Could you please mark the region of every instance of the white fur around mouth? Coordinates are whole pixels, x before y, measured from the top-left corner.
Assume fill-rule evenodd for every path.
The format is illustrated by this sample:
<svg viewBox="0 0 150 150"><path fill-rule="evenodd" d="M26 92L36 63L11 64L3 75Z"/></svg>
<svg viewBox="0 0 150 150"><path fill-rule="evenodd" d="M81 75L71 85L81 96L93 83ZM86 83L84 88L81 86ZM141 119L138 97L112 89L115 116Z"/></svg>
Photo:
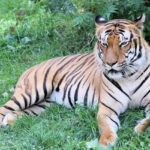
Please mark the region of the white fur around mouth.
<svg viewBox="0 0 150 150"><path fill-rule="evenodd" d="M124 75L122 71L120 71L113 69L109 69L111 70L104 70L104 72L108 77L116 79L118 78L122 78Z"/></svg>
<svg viewBox="0 0 150 150"><path fill-rule="evenodd" d="M116 73L109 73L107 76L114 79L118 79L123 77L122 73L120 72Z"/></svg>

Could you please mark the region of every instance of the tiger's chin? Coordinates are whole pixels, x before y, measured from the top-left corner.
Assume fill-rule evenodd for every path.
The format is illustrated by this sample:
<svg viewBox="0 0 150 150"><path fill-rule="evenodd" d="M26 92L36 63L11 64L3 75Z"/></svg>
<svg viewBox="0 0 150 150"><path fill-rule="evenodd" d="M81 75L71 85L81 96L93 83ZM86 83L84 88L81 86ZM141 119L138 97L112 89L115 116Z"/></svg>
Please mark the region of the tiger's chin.
<svg viewBox="0 0 150 150"><path fill-rule="evenodd" d="M108 71L104 71L104 74L110 78L113 79L119 79L124 77L124 76L123 72L114 70L115 69L112 69Z"/></svg>
<svg viewBox="0 0 150 150"><path fill-rule="evenodd" d="M108 70L104 70L104 74L108 77L112 79L118 79L131 77L133 75L138 71L136 70L131 70L133 71L126 69L118 71L113 69L109 70L108 72Z"/></svg>

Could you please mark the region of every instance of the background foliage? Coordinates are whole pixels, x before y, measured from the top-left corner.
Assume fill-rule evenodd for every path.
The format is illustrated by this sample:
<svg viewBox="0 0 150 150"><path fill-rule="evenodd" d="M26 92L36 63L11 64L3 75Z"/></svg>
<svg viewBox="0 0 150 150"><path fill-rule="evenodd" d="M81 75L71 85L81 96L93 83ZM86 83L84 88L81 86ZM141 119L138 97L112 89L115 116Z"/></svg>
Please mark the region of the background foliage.
<svg viewBox="0 0 150 150"><path fill-rule="evenodd" d="M146 20L144 34L146 39L150 44L150 4L149 0L79 0L0 0L0 95L5 92L16 83L20 75L28 68L47 59L58 56L71 55L77 53L91 52L95 43L95 28L94 19L96 15L100 14L109 21L109 19L124 18L133 20L144 12L146 13ZM18 120L15 125L11 128L0 129L0 149L33 149L74 150L72 149L78 150L87 149L85 145L88 141L99 137L99 133L96 120L96 111L86 109L80 107L75 110L69 110L57 105L54 105L44 113L37 117L30 116ZM135 110L134 112L131 110L121 116L121 121L122 127L119 131L119 135L120 139L113 149L120 150L136 149L145 150L150 150L149 134L150 130L144 133L144 135L140 136L132 133L137 120L144 117L144 112ZM9 92L7 98L0 96L0 104L4 104L13 94Z"/></svg>
<svg viewBox="0 0 150 150"><path fill-rule="evenodd" d="M0 16L2 25L0 26L2 38L1 39L0 46L6 50L22 50L22 48L26 48L30 45L34 43L34 45L39 43L39 41L45 43L54 47L59 50L59 54L65 55L69 52L74 52L76 53L86 48L91 49L93 48L94 41L93 38L95 31L94 19L97 14L101 14L105 18L108 20L116 18L122 18L134 20L143 13L146 13L145 34L146 40L150 41L150 4L149 0L125 0L121 1L117 0L79 0L81 1L75 0L32 0L34 1L25 0L19 3L16 3L16 0L11 1L7 0L1 0L1 12Z"/></svg>

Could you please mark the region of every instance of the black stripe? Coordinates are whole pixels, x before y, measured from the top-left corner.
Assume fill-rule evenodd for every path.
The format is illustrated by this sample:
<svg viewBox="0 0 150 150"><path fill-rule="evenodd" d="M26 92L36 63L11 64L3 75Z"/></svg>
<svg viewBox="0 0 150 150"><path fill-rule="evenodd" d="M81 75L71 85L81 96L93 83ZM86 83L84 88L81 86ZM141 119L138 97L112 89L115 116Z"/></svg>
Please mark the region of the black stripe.
<svg viewBox="0 0 150 150"><path fill-rule="evenodd" d="M110 29L108 30L106 30L105 33L111 32L113 30Z"/></svg>
<svg viewBox="0 0 150 150"><path fill-rule="evenodd" d="M108 95L116 101L120 103L122 106L123 104L123 103L116 99L113 95L106 91Z"/></svg>
<svg viewBox="0 0 150 150"><path fill-rule="evenodd" d="M37 87L37 73L38 69L35 73L34 79L35 81L35 96L36 94L35 102L36 104L39 100L39 93Z"/></svg>
<svg viewBox="0 0 150 150"><path fill-rule="evenodd" d="M44 76L43 86L44 94L44 98L46 99L48 93L46 85L47 77L52 66L50 66L47 70Z"/></svg>
<svg viewBox="0 0 150 150"><path fill-rule="evenodd" d="M74 99L75 103L75 105L78 99L78 94L79 88L83 78L82 78L77 85L77 87L75 91Z"/></svg>
<svg viewBox="0 0 150 150"><path fill-rule="evenodd" d="M147 80L150 76L150 72L145 78L137 87L133 92L133 94L137 92L140 87L142 87L142 86Z"/></svg>
<svg viewBox="0 0 150 150"><path fill-rule="evenodd" d="M0 113L0 115L5 116L4 114Z"/></svg>
<svg viewBox="0 0 150 150"><path fill-rule="evenodd" d="M150 103L149 101L144 107L146 108Z"/></svg>
<svg viewBox="0 0 150 150"><path fill-rule="evenodd" d="M66 57L62 57L62 60L57 64L59 65L69 57L67 55Z"/></svg>
<svg viewBox="0 0 150 150"><path fill-rule="evenodd" d="M49 103L53 102L48 99L46 99L45 102Z"/></svg>
<svg viewBox="0 0 150 150"><path fill-rule="evenodd" d="M119 128L119 124L109 116L107 115L106 115L111 121L115 123L118 128Z"/></svg>
<svg viewBox="0 0 150 150"><path fill-rule="evenodd" d="M35 104L35 106L37 106L44 109L47 107L45 105Z"/></svg>
<svg viewBox="0 0 150 150"><path fill-rule="evenodd" d="M94 90L92 98L92 107L94 103L95 93L95 87Z"/></svg>
<svg viewBox="0 0 150 150"><path fill-rule="evenodd" d="M81 55L81 56L77 61L77 62L81 60L83 58L90 54L91 53L86 53L88 54Z"/></svg>
<svg viewBox="0 0 150 150"><path fill-rule="evenodd" d="M102 105L106 107L112 111L118 116L119 116L117 112L112 108L102 102L100 102Z"/></svg>
<svg viewBox="0 0 150 150"><path fill-rule="evenodd" d="M4 105L6 106L2 106L5 108L11 111L15 111L16 110L11 107Z"/></svg>
<svg viewBox="0 0 150 150"><path fill-rule="evenodd" d="M62 100L64 101L66 96L67 89L69 85L69 83L68 81L65 85L64 89L63 96Z"/></svg>
<svg viewBox="0 0 150 150"><path fill-rule="evenodd" d="M94 84L96 72L97 72L97 69L96 69L93 76L92 83L93 84ZM94 71L94 70L93 69L93 71Z"/></svg>
<svg viewBox="0 0 150 150"><path fill-rule="evenodd" d="M131 61L134 60L134 59L137 54L137 42L135 38L133 41L134 42L135 52L133 57L132 57Z"/></svg>
<svg viewBox="0 0 150 150"><path fill-rule="evenodd" d="M21 111L22 109L21 104L19 102L16 98L16 97L13 96L11 99L20 109Z"/></svg>
<svg viewBox="0 0 150 150"><path fill-rule="evenodd" d="M28 115L31 115L26 111L24 110L23 112Z"/></svg>
<svg viewBox="0 0 150 150"><path fill-rule="evenodd" d="M142 50L141 52L142 49L140 37L139 38L139 53L136 59L133 60L133 62L134 62L140 58L142 57Z"/></svg>
<svg viewBox="0 0 150 150"><path fill-rule="evenodd" d="M113 91L107 86L103 80L102 81L102 82L107 89L113 93Z"/></svg>
<svg viewBox="0 0 150 150"><path fill-rule="evenodd" d="M39 93L37 89L36 90L36 99L35 103L37 103L39 100Z"/></svg>
<svg viewBox="0 0 150 150"><path fill-rule="evenodd" d="M150 93L150 89L142 98L140 104L141 106L143 99L144 101L144 98Z"/></svg>
<svg viewBox="0 0 150 150"><path fill-rule="evenodd" d="M73 104L72 104L70 95L72 87L72 85L71 85L68 92L68 100L71 107L74 108Z"/></svg>
<svg viewBox="0 0 150 150"><path fill-rule="evenodd" d="M121 34L124 38L124 34L121 32L114 31L116 32L113 32L117 35Z"/></svg>
<svg viewBox="0 0 150 150"><path fill-rule="evenodd" d="M131 31L130 30L131 35L130 33L130 43L132 41L133 35Z"/></svg>
<svg viewBox="0 0 150 150"><path fill-rule="evenodd" d="M124 30L120 29L118 30L121 32L126 32Z"/></svg>
<svg viewBox="0 0 150 150"><path fill-rule="evenodd" d="M17 111L15 111L12 113L18 115Z"/></svg>
<svg viewBox="0 0 150 150"><path fill-rule="evenodd" d="M86 91L84 98L84 106L87 106L88 94L90 86L90 83Z"/></svg>
<svg viewBox="0 0 150 150"><path fill-rule="evenodd" d="M134 72L129 74L128 77L130 77L134 75L137 71ZM125 76L124 78L126 78Z"/></svg>
<svg viewBox="0 0 150 150"><path fill-rule="evenodd" d="M140 78L148 69L150 66L149 64L144 70L136 79L136 80Z"/></svg>
<svg viewBox="0 0 150 150"><path fill-rule="evenodd" d="M22 94L20 95L23 97L25 106L24 105L25 109L29 106L28 105L27 98Z"/></svg>
<svg viewBox="0 0 150 150"><path fill-rule="evenodd" d="M131 99L128 94L124 91L123 90L119 84L114 80L109 78L108 76L104 74L105 77L115 86L123 93L129 98L130 101Z"/></svg>
<svg viewBox="0 0 150 150"><path fill-rule="evenodd" d="M138 48L137 47L137 40L135 38L133 41L135 46L135 50ZM136 51L135 51L135 55L136 55Z"/></svg>
<svg viewBox="0 0 150 150"><path fill-rule="evenodd" d="M100 102L102 105L106 107L112 111L118 116L119 116L117 112L112 108L108 106L102 102Z"/></svg>
<svg viewBox="0 0 150 150"><path fill-rule="evenodd" d="M131 47L131 45L130 45L128 50L126 51L128 51L128 55L132 54L134 53L130 51Z"/></svg>
<svg viewBox="0 0 150 150"><path fill-rule="evenodd" d="M32 114L35 114L33 115L37 116L39 115L32 110L30 110Z"/></svg>
<svg viewBox="0 0 150 150"><path fill-rule="evenodd" d="M32 98L30 94L28 94L30 93L25 90L25 94L29 97L29 106L31 106L32 102Z"/></svg>
<svg viewBox="0 0 150 150"><path fill-rule="evenodd" d="M56 86L56 90L58 93L60 89L59 89L62 82L67 74L66 72L62 77L58 83L57 88Z"/></svg>

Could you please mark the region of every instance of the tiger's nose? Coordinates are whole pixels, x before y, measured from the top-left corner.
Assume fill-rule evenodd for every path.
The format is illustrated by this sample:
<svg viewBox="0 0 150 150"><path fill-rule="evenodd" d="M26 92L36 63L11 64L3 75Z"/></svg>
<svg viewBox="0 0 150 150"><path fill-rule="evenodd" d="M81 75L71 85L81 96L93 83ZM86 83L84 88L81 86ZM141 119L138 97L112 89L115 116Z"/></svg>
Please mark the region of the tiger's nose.
<svg viewBox="0 0 150 150"><path fill-rule="evenodd" d="M113 62L107 62L107 65L112 66L113 66L118 63L117 62L117 61Z"/></svg>

